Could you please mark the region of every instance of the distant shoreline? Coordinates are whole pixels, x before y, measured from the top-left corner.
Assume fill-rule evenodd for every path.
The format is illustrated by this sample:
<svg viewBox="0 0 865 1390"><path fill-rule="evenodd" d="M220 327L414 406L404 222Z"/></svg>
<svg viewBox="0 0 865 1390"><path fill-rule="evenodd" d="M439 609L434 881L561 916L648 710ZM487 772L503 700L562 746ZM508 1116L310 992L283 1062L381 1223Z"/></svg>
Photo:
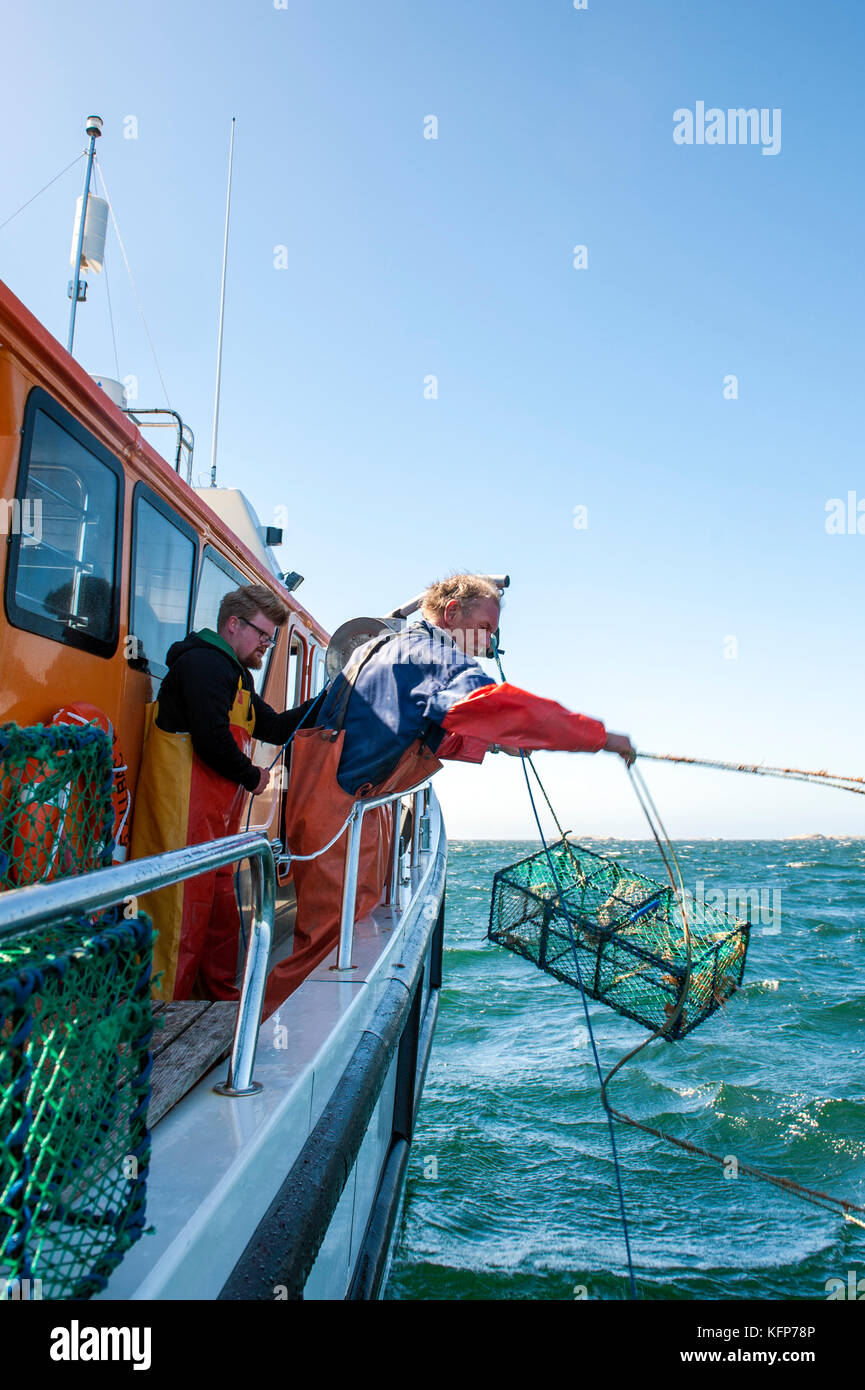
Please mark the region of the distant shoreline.
<svg viewBox="0 0 865 1390"><path fill-rule="evenodd" d="M730 836L700 837L676 836L676 843L698 844L703 843L769 843L838 842L851 843L865 841L865 835L854 835L850 834L830 835L813 833L797 836L737 837ZM496 837L454 837L449 840L451 844L537 843L537 836L500 836ZM572 838L583 840L588 843L653 843L652 837L636 836L631 837L582 835L571 832Z"/></svg>

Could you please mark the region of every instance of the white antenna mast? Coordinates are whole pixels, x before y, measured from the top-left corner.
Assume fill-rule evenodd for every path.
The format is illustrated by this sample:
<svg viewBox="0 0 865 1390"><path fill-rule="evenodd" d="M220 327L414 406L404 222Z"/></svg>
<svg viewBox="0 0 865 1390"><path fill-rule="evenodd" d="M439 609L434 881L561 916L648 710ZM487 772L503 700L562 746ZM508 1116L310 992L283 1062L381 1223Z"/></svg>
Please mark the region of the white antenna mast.
<svg viewBox="0 0 865 1390"><path fill-rule="evenodd" d="M211 464L211 487L216 487L216 462L222 354L224 313L230 209L232 170L235 124L235 118L232 116L228 177L224 246L217 359Z"/></svg>

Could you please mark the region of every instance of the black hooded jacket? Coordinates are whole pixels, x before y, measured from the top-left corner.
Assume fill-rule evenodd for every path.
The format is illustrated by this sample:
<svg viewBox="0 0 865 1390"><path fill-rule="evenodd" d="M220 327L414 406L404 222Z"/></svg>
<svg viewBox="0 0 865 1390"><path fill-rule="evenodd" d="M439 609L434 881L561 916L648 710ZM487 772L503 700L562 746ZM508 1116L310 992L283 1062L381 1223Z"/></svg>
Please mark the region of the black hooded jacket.
<svg viewBox="0 0 865 1390"><path fill-rule="evenodd" d="M250 672L215 633L205 629L207 637L192 633L169 648L166 659L169 670L162 683L158 699L157 726L168 733L189 732L195 753L214 771L252 792L258 785L260 770L240 750L231 732L229 716L237 695L239 681L251 696L251 707L255 714L254 737L270 744L282 745L318 703L321 696L283 713L277 713L255 693Z"/></svg>

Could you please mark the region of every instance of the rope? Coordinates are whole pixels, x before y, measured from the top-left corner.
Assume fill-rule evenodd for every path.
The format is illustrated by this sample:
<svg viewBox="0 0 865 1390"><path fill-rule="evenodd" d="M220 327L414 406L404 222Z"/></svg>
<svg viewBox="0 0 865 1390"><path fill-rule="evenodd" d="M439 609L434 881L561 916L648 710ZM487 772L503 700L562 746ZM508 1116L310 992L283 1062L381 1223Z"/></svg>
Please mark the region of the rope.
<svg viewBox="0 0 865 1390"><path fill-rule="evenodd" d="M638 1296L633 1266L621 1173L616 1144L612 1114L604 1096L604 1080L582 977L574 933L574 925L565 901L564 892L544 835L525 763L530 764L557 825L559 823L538 773L531 762L531 757L519 749L522 768L538 832L561 904L564 908L585 1018L608 1125L628 1267L631 1298L636 1301ZM503 684L506 679L499 656L496 638L491 634L491 642L494 656ZM684 1002L684 995L678 1004L680 1010Z"/></svg>
<svg viewBox="0 0 865 1390"><path fill-rule="evenodd" d="M681 909L687 950L687 967L675 1009L664 1025L619 1059L606 1076L602 1075L576 948L571 917L549 848L544 838L525 764L529 762L555 820L559 824L540 778L529 757L520 750L529 798L547 860L568 925L571 947L604 1107L608 1117L633 1298L637 1298L622 1187L614 1135L613 1118L693 1154L705 1157L726 1168L726 1157L638 1121L610 1104L607 1089L614 1075L628 1062L675 1025L685 1004L691 975L691 938L683 880L678 858L642 775L635 766L626 766L632 786L648 823ZM805 1186L790 1178L772 1175L748 1163L737 1162L737 1170L793 1195L814 1206L843 1216L846 1222L865 1228L865 1222L851 1213L865 1214L865 1206ZM790 777L799 780L821 780L826 784L853 791L865 791L844 782L865 782L862 778L831 780L835 774L704 761L670 755L637 754L654 760L680 762L752 773ZM505 678L493 636L493 652L503 682Z"/></svg>
<svg viewBox="0 0 865 1390"><path fill-rule="evenodd" d="M352 817L353 810L340 829L330 842L313 854L304 856L292 854L286 845L288 861L296 860L306 862L321 856L335 844L345 831ZM316 707L316 703L312 703L287 740L280 747L267 768L268 773L290 745L296 735ZM240 863L234 871L234 887L239 909L241 925L241 936L244 950L246 950L247 938L239 890ZM245 829L249 830L253 800L250 796ZM320 705L328 687L324 688L314 700Z"/></svg>
<svg viewBox="0 0 865 1390"><path fill-rule="evenodd" d="M142 321L163 391L165 399L170 407L171 403L158 360L153 342L121 236L103 171L99 162L98 157L94 156L94 160L97 165L111 215L112 221Z"/></svg>
<svg viewBox="0 0 865 1390"><path fill-rule="evenodd" d="M571 916L566 904L564 892L544 835L525 765L527 757L521 750L520 755L527 788L539 835L559 898L567 920L571 947L595 1066L601 1088L601 1096L607 1118L625 1244L632 1300L636 1301L638 1297L632 1259L620 1166L617 1151L613 1121L613 1114L605 1098L606 1081L603 1076L578 957ZM685 1000L682 995L678 1007L679 1012ZM672 1022L679 1016L677 1012Z"/></svg>
<svg viewBox="0 0 865 1390"><path fill-rule="evenodd" d="M548 807L561 839L565 841L567 832L563 830L556 813L533 761L531 754L519 749L522 758L529 764ZM500 659L497 643L494 636L491 638L494 657L502 683L507 682Z"/></svg>
<svg viewBox="0 0 865 1390"><path fill-rule="evenodd" d="M808 1188L791 1178L777 1177L746 1163L738 1163L738 1170L788 1192L811 1204L837 1214L840 1208L846 1220L865 1228L865 1224L849 1213L855 1211L865 1215L865 1208L852 1202ZM620 1121L657 1137L686 1151L706 1157L726 1168L725 1157L637 1121L626 1114L609 1107L606 1095L606 1088L613 1075L626 1063L664 1031L668 1024L623 1057L609 1073L603 1083L604 1103ZM670 869L649 812L650 807L673 858L681 884L681 877L677 858L641 774L634 768L628 768L634 788L669 873ZM690 975L690 938L688 934L689 970Z"/></svg>
<svg viewBox="0 0 865 1390"><path fill-rule="evenodd" d="M850 1214L855 1211L865 1215L865 1207L806 1187L792 1179L770 1174L749 1164L737 1161L737 1170L777 1187L836 1215L840 1206L846 1221L864 1227L865 1223ZM623 1113L611 1108L610 1112L619 1120L691 1153L705 1157L726 1168L727 1158L702 1147L642 1123ZM628 1059L624 1057L618 1066Z"/></svg>
<svg viewBox="0 0 865 1390"><path fill-rule="evenodd" d="M831 773L824 771L809 771L793 768L769 767L761 765L740 764L715 760L708 760L676 755L661 755L641 752L636 756L657 761L665 761L759 775L771 776L794 780L813 782L865 795L865 778Z"/></svg>
<svg viewBox="0 0 865 1390"><path fill-rule="evenodd" d="M663 1025L620 1059L601 1082L601 1093L605 1108L627 1123L632 1123L628 1117L612 1111L607 1098L607 1086L617 1071L652 1042L672 1029L682 1013L689 989L692 964L692 941L686 905L687 901L679 862L647 787L638 770L628 765L627 770L639 802L643 810L668 874L672 888L682 912L683 930L687 954L686 970L675 1009ZM663 837L675 866L678 888L675 882L671 866L663 847L658 831Z"/></svg>
<svg viewBox="0 0 865 1390"><path fill-rule="evenodd" d="M4 228L28 206L71 168L81 159L85 157L86 151L83 151L36 193L0 224L0 231Z"/></svg>
<svg viewBox="0 0 865 1390"><path fill-rule="evenodd" d="M115 328L112 309L109 280L107 254L103 261L103 269L105 277L105 282L108 310L113 346L115 365L116 378L120 380L120 371ZM101 181L104 189L104 180ZM105 190L107 202L107 191Z"/></svg>

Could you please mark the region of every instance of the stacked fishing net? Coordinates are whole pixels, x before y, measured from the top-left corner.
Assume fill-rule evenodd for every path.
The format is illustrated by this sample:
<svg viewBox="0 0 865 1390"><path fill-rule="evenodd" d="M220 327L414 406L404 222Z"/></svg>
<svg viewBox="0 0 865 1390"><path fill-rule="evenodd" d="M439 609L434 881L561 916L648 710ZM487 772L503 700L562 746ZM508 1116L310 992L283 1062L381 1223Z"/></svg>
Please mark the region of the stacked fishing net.
<svg viewBox="0 0 865 1390"><path fill-rule="evenodd" d="M654 1031L669 1023L675 1013L688 971L688 947L681 905L673 890L596 853L564 839L495 875L488 937L529 960L554 977L577 986L577 962L586 994ZM742 981L749 936L749 923L732 919L699 899L686 904L691 942L690 976L683 1011L665 1036L672 1040L684 1036L727 1001Z"/></svg>
<svg viewBox="0 0 865 1390"><path fill-rule="evenodd" d="M105 732L91 724L78 728L63 724L25 728L9 724L0 727L0 888L18 887L96 869L111 862L113 815L113 775L111 745Z"/></svg>
<svg viewBox="0 0 865 1390"><path fill-rule="evenodd" d="M84 1298L98 1291L143 1228L149 1137L146 1122L153 1028L150 1000L152 927L145 916L122 917L116 909L0 936L0 1297ZM11 889L100 868L110 862L112 838L112 754L108 737L94 725L22 728L6 724L0 732L0 888Z"/></svg>
<svg viewBox="0 0 865 1390"><path fill-rule="evenodd" d="M0 940L0 1279L10 1280L7 1297L25 1280L40 1280L43 1298L83 1298L103 1288L109 1274L143 1228L149 1138L146 1123L153 1024L149 997L152 929L146 917L96 927L85 920L43 928Z"/></svg>

